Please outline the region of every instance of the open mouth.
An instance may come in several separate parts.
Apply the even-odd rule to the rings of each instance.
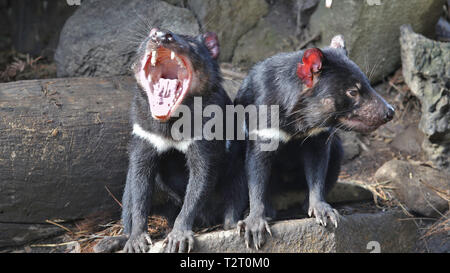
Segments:
[[[338,119],[340,123],[345,129],[355,131],[362,133],[369,133],[374,131],[379,128],[379,125],[371,125],[367,124],[360,120],[355,118],[348,118],[342,117]]]
[[[192,77],[192,71],[190,61],[185,57],[177,54],[169,49],[160,47],[146,54],[143,61],[143,65],[140,71],[139,76],[140,82],[147,94],[151,111],[153,118],[162,121],[167,121],[178,106],[183,100],[190,88]]]

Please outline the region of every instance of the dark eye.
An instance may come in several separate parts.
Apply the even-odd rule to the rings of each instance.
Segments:
[[[346,94],[347,96],[351,98],[355,98],[357,97],[359,93],[357,89],[351,89],[347,91]]]

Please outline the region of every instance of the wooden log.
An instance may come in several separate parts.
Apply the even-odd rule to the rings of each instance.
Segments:
[[[120,208],[107,191],[106,187],[120,200],[125,180],[128,161],[127,156],[127,144],[130,136],[129,115],[129,107],[133,94],[134,80],[128,76],[118,78],[75,78],[13,82],[0,85],[0,223],[20,223],[29,224],[44,223],[48,219],[74,220],[85,217],[93,213],[110,210],[120,212]]]

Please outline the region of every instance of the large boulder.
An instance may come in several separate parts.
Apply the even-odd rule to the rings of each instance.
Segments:
[[[187,9],[173,6],[165,2],[154,0],[111,0],[107,2],[99,0],[86,0],[67,21],[61,33],[60,40],[55,56],[58,77],[79,76],[108,76],[129,74],[133,55],[140,42],[149,33],[151,26],[158,26],[179,33],[194,35],[199,34],[199,27],[195,16]]]
[[[194,251],[201,253],[324,253],[334,252],[341,253],[367,253],[371,252],[382,253],[413,252],[417,238],[417,228],[412,221],[399,221],[404,215],[394,211],[374,213],[361,213],[343,216],[337,229],[330,225],[323,227],[317,224],[314,219],[306,219],[283,221],[275,223],[271,226],[273,237],[267,237],[267,241],[259,251],[246,247],[244,241],[235,230],[213,232],[197,236]],[[163,251],[163,242],[159,241],[153,245],[149,252],[156,253]]]
[[[317,10],[311,18],[310,24],[312,32],[322,33],[321,46],[328,45],[332,37],[338,34],[344,35],[351,58],[360,66],[369,71],[373,70],[372,81],[376,82],[396,70],[400,65],[400,60],[399,27],[404,24],[411,24],[416,32],[428,35],[433,34],[444,4],[445,0],[426,1],[420,0],[397,1],[375,0],[347,0],[333,1],[331,8],[327,8],[324,0],[322,0]]]
[[[7,1],[8,3],[1,3],[5,1],[1,1],[0,4],[0,35],[3,28],[7,28],[10,32],[12,39],[12,43],[14,47],[18,52],[25,53],[35,56],[42,56],[52,58],[55,52],[59,38],[60,31],[63,27],[65,21],[73,14],[77,7],[68,5],[66,1]],[[4,20],[9,20],[9,24],[5,24]],[[5,14],[1,13],[6,10]]]
[[[450,61],[450,44],[431,40],[419,34],[414,33],[410,26],[401,26],[401,50],[403,66],[403,74],[406,82],[410,88],[412,93],[421,101],[422,107],[422,117],[419,126],[420,129],[426,136],[422,146],[427,153],[430,159],[440,167],[450,171]]]
[[[249,0],[245,1],[239,0],[231,0],[227,1],[219,0],[188,0],[188,6],[195,14],[199,20],[203,30],[206,31],[213,31],[217,33],[221,44],[221,51],[220,60],[225,61],[230,61],[231,59],[238,40],[246,33],[256,25],[261,17],[267,14],[269,7],[265,0]]]
[[[307,45],[309,41],[313,40],[307,28],[311,15],[317,6],[319,0],[286,0],[282,1],[274,1],[267,16],[261,18],[256,26],[240,38],[237,44],[232,61],[234,65],[247,69],[256,63],[280,52],[296,51]]]
[[[295,51],[298,45],[296,37],[296,33],[297,25],[295,13],[292,12],[293,4],[289,1],[277,1],[274,5],[270,7],[270,11],[268,15],[260,19],[257,25],[240,38],[235,49],[232,62],[235,65],[248,69],[254,64],[280,52],[291,51]]]
[[[450,187],[450,181],[447,175],[428,166],[416,165],[403,161],[393,160],[386,163],[376,172],[375,177],[376,181],[381,182],[391,182],[394,189],[395,195],[401,203],[405,205],[411,211],[430,217],[438,217],[444,213],[449,209]]]

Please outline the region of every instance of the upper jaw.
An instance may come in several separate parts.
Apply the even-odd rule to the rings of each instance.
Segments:
[[[168,120],[190,90],[193,76],[193,72],[192,65],[189,58],[163,46],[159,45],[146,50],[145,54],[142,58],[141,65],[135,75],[139,84],[146,93],[152,116],[155,119],[163,122]]]

